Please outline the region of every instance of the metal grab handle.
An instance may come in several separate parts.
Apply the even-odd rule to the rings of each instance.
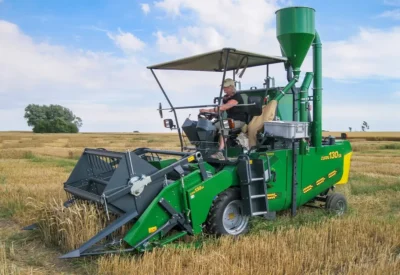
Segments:
[[[304,132],[304,128],[302,126],[298,125],[296,127],[296,133],[303,133]]]

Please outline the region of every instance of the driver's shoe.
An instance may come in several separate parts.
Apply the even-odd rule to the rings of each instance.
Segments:
[[[222,152],[220,151],[218,151],[218,152],[210,156],[211,158],[215,158],[219,160],[225,160],[225,158]]]

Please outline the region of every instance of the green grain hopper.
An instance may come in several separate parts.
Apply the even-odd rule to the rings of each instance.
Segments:
[[[181,151],[166,151],[147,148],[137,148],[133,151],[117,152],[101,149],[86,148],[63,188],[69,196],[66,207],[81,199],[99,205],[106,214],[118,217],[100,232],[77,249],[66,254],[61,258],[68,258],[116,252],[144,251],[176,241],[187,235],[191,236],[206,233],[218,235],[240,235],[249,231],[249,219],[256,216],[270,218],[280,211],[289,211],[294,216],[299,207],[318,204],[331,212],[341,215],[345,212],[347,205],[345,197],[333,191],[336,184],[344,184],[348,181],[352,151],[350,143],[346,138],[322,137],[322,118],[321,114],[322,84],[321,41],[315,29],[315,10],[305,7],[290,7],[276,11],[277,38],[281,46],[283,56],[264,55],[230,48],[226,48],[148,67],[151,71],[168,103],[168,108],[162,108],[160,103],[158,110],[163,119],[163,110],[169,110],[173,118],[164,118],[164,126],[178,132],[181,147]],[[213,107],[220,108],[223,91],[222,85],[213,104],[192,106],[174,106],[155,74],[155,70],[180,70],[222,73],[222,82],[215,85],[219,86],[231,71],[233,79],[258,66],[266,66],[266,77],[260,87],[237,91],[242,97],[244,103],[236,106],[246,112],[248,127],[254,121],[262,119],[262,127],[253,133],[247,132],[249,142],[251,134],[253,142],[249,145],[240,141],[238,137],[247,137],[244,129],[232,129],[223,112],[200,113],[195,121],[188,118],[180,125],[177,114],[180,109]],[[276,88],[269,73],[270,66],[280,66],[287,71],[287,84]],[[301,65],[312,46],[313,71],[305,73],[300,86]],[[222,160],[211,157],[216,152],[220,133],[227,139]],[[130,225],[126,234],[117,238],[114,234],[120,227]],[[264,110],[273,110],[272,118],[264,119]],[[216,132],[216,123],[220,123],[224,131]],[[312,81],[313,93],[308,93]]]

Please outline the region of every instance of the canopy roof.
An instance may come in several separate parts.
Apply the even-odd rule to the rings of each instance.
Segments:
[[[287,57],[273,56],[269,56],[238,50],[231,48],[223,48],[223,49],[193,56],[147,67],[149,69],[179,70],[202,71],[214,71],[219,72],[223,71],[225,66],[226,56],[229,51],[229,56],[227,68],[227,71],[238,69],[283,62],[287,61]]]

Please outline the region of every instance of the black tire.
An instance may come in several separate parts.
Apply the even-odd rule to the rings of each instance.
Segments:
[[[326,196],[326,201],[325,206],[327,210],[328,208],[327,207],[329,204],[333,194],[334,194],[336,193],[332,193]]]
[[[214,201],[212,205],[207,219],[205,228],[208,233],[213,234],[218,236],[225,235],[231,235],[235,236],[247,233],[249,229],[249,217],[242,214],[243,212],[242,202],[239,188],[230,188],[225,191],[219,194],[217,198]],[[225,217],[225,224],[224,221],[224,215]],[[231,219],[231,214],[233,216]]]
[[[347,210],[347,201],[344,195],[343,195],[339,193],[333,193],[329,195],[328,194],[325,207],[327,211],[331,214],[334,214],[338,216],[342,216]]]

